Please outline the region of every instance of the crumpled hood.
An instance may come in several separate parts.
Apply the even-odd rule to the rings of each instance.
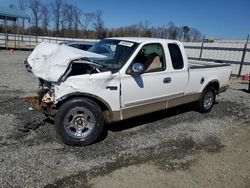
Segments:
[[[27,60],[28,64],[31,66],[33,74],[37,77],[41,78],[48,81],[54,82],[58,81],[65,72],[67,69],[70,63],[74,60],[85,57],[89,57],[104,58],[105,56],[98,54],[86,51],[81,50],[62,44],[56,44],[52,43],[42,42],[36,47],[30,55]]]

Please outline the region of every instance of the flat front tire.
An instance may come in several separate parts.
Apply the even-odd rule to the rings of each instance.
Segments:
[[[92,143],[99,137],[102,132],[104,124],[104,121],[101,108],[97,103],[92,100],[85,98],[75,98],[65,102],[65,103],[60,106],[55,118],[55,124],[57,132],[61,138],[63,142],[69,145],[74,145],[83,146],[88,145]]]

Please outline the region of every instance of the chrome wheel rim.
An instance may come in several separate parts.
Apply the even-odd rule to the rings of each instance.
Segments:
[[[93,114],[91,111],[84,107],[78,107],[71,109],[66,115],[64,119],[64,127],[68,135],[75,138],[79,139],[83,139],[90,135],[93,132],[95,124],[95,119]]]
[[[206,93],[204,97],[204,100],[203,105],[205,109],[210,109],[212,107],[214,100],[214,95],[212,91],[210,91]]]

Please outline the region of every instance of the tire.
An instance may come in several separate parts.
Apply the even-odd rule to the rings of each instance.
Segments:
[[[104,125],[104,120],[102,115],[102,111],[99,105],[93,101],[89,99],[85,98],[75,98],[66,102],[60,106],[55,118],[55,122],[56,130],[58,134],[61,138],[63,142],[69,145],[85,146],[91,144],[99,137],[102,132]]]
[[[215,94],[215,89],[212,87],[207,87],[202,93],[200,98],[197,104],[198,111],[202,113],[206,113],[210,111],[212,108],[215,102],[216,95]]]

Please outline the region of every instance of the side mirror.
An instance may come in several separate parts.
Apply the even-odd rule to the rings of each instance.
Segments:
[[[145,70],[145,68],[143,64],[139,63],[134,63],[132,67],[132,72],[135,74],[143,74]]]

